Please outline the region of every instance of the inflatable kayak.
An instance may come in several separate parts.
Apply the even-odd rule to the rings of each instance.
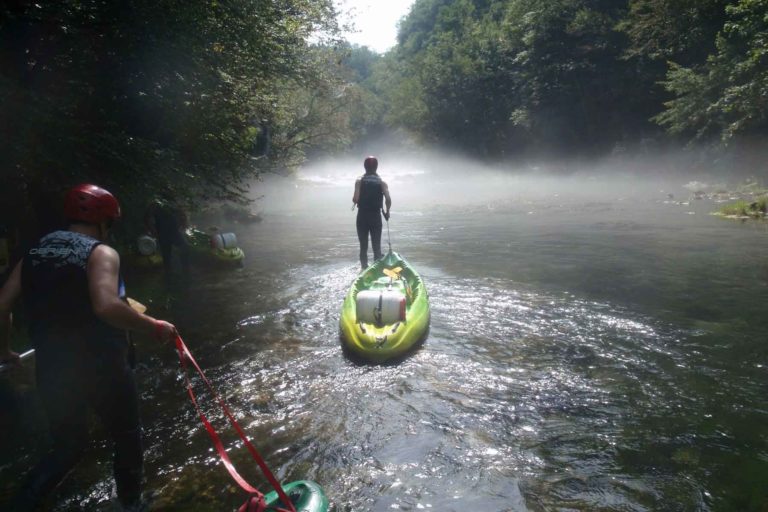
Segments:
[[[283,485],[282,487],[297,512],[327,512],[329,506],[329,502],[322,489],[319,485],[311,481],[302,480]],[[285,504],[281,502],[276,491],[268,492],[264,497],[267,511],[274,510],[278,508],[285,508]]]
[[[237,245],[237,241],[233,233],[217,233],[212,235],[196,228],[188,228],[185,232],[186,238],[191,250],[191,254],[196,260],[214,264],[235,265],[242,264],[245,256],[243,250]]]
[[[430,318],[430,311],[427,292],[421,277],[398,253],[390,250],[388,254],[362,272],[354,282],[343,303],[340,320],[340,330],[343,346],[351,353],[374,362],[382,362],[402,356],[427,336]]]
[[[196,228],[190,228],[185,231],[185,238],[188,244],[191,258],[194,262],[206,265],[224,267],[242,265],[245,256],[243,251],[237,244],[237,237],[232,233],[218,233],[210,234]],[[132,265],[143,268],[149,268],[162,266],[163,260],[155,239],[147,235],[142,235],[137,240],[135,250],[129,252],[127,256]]]

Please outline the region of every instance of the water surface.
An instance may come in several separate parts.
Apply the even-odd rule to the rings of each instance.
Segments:
[[[344,296],[358,269],[354,214],[349,209],[355,171],[340,166],[307,169],[296,179],[270,177],[260,184],[262,223],[233,226],[248,256],[246,267],[234,272],[195,271],[189,285],[166,296],[151,289],[162,282],[157,276],[134,276],[138,298],[178,323],[187,343],[281,480],[313,479],[323,485],[335,511],[442,510],[537,511],[764,510],[768,503],[768,349],[765,344],[768,239],[764,222],[737,223],[708,215],[718,205],[689,199],[682,180],[606,179],[583,175],[567,178],[459,173],[448,176],[424,164],[381,166],[396,201],[390,226],[392,245],[423,274],[432,307],[431,332],[423,347],[396,366],[359,365],[343,357],[338,337],[338,314]],[[147,443],[147,488],[154,493],[154,510],[234,510],[244,499],[220,465],[185,393],[172,349],[143,341],[139,374]],[[98,442],[59,492],[57,510],[110,510],[109,448]],[[28,429],[3,443],[2,481],[15,482],[39,452],[33,441],[43,439],[32,407],[21,407]],[[229,435],[230,454],[248,478],[268,490],[244,449]],[[15,375],[17,388],[29,394],[29,375]],[[207,411],[225,428],[212,405]]]

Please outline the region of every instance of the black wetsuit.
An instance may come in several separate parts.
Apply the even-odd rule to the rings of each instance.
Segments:
[[[22,265],[22,293],[30,328],[30,338],[36,352],[36,383],[49,423],[52,448],[30,472],[12,503],[12,510],[27,511],[36,508],[75,465],[89,444],[88,409],[95,411],[114,443],[114,473],[119,501],[128,506],[139,502],[143,462],[137,393],[133,372],[127,361],[128,343],[125,332],[109,326],[93,313],[87,281],[86,266],[90,254],[100,242],[88,236],[68,231],[57,231],[43,237],[38,244],[27,252]]]
[[[182,232],[182,227],[179,221],[180,213],[170,206],[156,204],[152,212],[159,247],[166,273],[170,273],[172,267],[171,262],[173,246],[178,249],[183,269],[186,273],[189,269],[189,247]]]
[[[358,202],[358,211],[356,223],[357,232],[360,245],[360,262],[363,269],[368,267],[368,239],[369,233],[375,261],[382,257],[381,248],[382,221],[381,214],[384,196],[381,178],[376,173],[364,174],[360,180],[360,188]]]

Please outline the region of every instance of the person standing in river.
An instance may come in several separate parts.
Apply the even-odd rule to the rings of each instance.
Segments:
[[[40,239],[14,268],[0,292],[0,362],[18,361],[19,355],[10,350],[11,312],[18,298],[23,297],[30,338],[36,357],[36,384],[49,425],[52,447],[27,476],[7,509],[19,512],[36,510],[79,461],[89,442],[88,409],[95,411],[115,445],[113,467],[118,499],[125,510],[140,510],[143,457],[137,393],[133,370],[128,360],[129,348],[126,330],[146,333],[161,341],[171,341],[177,334],[175,326],[136,311],[128,304],[120,272],[120,261],[117,251],[103,243],[113,223],[121,216],[120,204],[111,193],[95,185],[85,184],[72,189],[67,193],[64,209],[69,228],[51,232]]]
[[[356,180],[352,201],[358,208],[356,226],[360,247],[360,262],[363,270],[368,267],[368,243],[369,233],[375,261],[382,257],[381,248],[382,223],[381,214],[388,222],[392,203],[387,183],[377,174],[378,162],[377,157],[369,156],[364,161],[365,174]],[[386,210],[383,210],[383,202],[386,206]]]
[[[181,208],[170,194],[166,194],[162,198],[158,197],[149,207],[145,215],[145,223],[147,231],[157,239],[162,259],[166,278],[172,274],[172,261],[173,247],[177,249],[184,275],[189,274],[190,262],[190,249],[185,237],[184,232],[188,226],[188,220],[185,210]]]

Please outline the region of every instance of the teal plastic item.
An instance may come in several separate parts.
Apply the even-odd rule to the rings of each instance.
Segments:
[[[283,485],[282,487],[294,506],[297,512],[327,512],[329,507],[329,502],[322,489],[317,483],[305,480],[300,480]],[[267,507],[267,511],[286,507],[280,500],[275,490],[266,494],[264,498]]]
[[[196,260],[214,265],[241,265],[245,256],[243,251],[240,247],[224,248],[211,247],[211,236],[207,233],[196,228],[188,228],[185,233],[192,255]]]

